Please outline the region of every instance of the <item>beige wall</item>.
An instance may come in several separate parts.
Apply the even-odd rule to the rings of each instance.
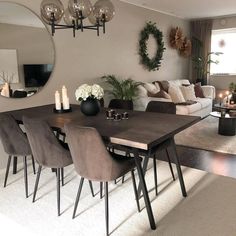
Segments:
[[[216,87],[217,90],[224,90],[228,89],[229,84],[232,82],[236,83],[236,75],[230,75],[226,76],[211,76],[210,79],[210,84]],[[218,18],[213,21],[213,30],[229,28],[236,28],[236,17],[228,17],[226,18]]]
[[[107,25],[107,34],[97,37],[95,32],[88,31],[83,33],[78,32],[75,39],[69,30],[57,31],[53,39],[55,44],[56,54],[55,69],[50,80],[41,92],[30,98],[15,100],[0,97],[0,111],[4,111],[46,104],[54,103],[54,93],[56,89],[60,89],[64,83],[68,88],[70,100],[75,103],[74,93],[77,86],[83,83],[100,83],[99,77],[105,74],[115,74],[124,77],[130,77],[136,80],[145,82],[155,80],[166,80],[188,78],[189,60],[179,57],[177,51],[169,48],[167,42],[167,36],[171,26],[180,26],[188,36],[189,29],[189,25],[186,21],[159,13],[123,3],[113,0],[116,8],[116,15],[112,22]],[[162,65],[159,71],[153,72],[146,71],[139,63],[138,48],[138,40],[139,34],[146,22],[150,20],[157,23],[158,28],[163,31],[167,50],[165,51]],[[16,2],[23,4],[39,14],[40,0],[29,1],[27,0],[16,0]],[[0,150],[1,157],[4,157],[3,151]],[[65,4],[69,1],[63,1]]]
[[[24,88],[24,79],[23,64],[54,64],[54,47],[53,42],[49,33],[45,28],[41,28],[25,26],[8,24],[0,24],[0,30],[1,34],[0,41],[0,47],[3,49],[16,49],[17,51],[18,69],[19,73],[20,83],[10,85],[13,89]]]

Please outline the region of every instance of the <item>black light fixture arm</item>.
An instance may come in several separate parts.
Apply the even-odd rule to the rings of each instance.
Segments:
[[[96,30],[97,32],[97,36],[101,35],[100,34],[100,29],[102,26],[104,35],[106,31],[105,29],[106,29],[105,25],[106,25],[105,19],[105,15],[102,16],[101,24],[97,18],[97,23],[94,25],[89,25],[85,26],[83,23],[82,11],[81,13],[80,11],[77,15],[76,19],[72,21],[72,25],[61,24],[57,24],[55,21],[55,18],[54,13],[51,13],[51,22],[49,23],[51,26],[51,32],[53,37],[54,35],[56,30],[63,29],[73,29],[73,37],[75,37],[75,34],[76,30],[81,30],[82,33],[85,30],[83,29]]]

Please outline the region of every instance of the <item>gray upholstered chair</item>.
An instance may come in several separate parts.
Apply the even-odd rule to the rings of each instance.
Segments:
[[[23,117],[23,121],[32,151],[36,161],[39,165],[34,191],[33,198],[33,202],[35,202],[36,194],[38,187],[39,180],[41,172],[43,166],[46,167],[56,169],[57,177],[57,206],[58,216],[60,216],[60,184],[61,172],[63,168],[73,163],[70,152],[67,145],[59,141],[56,137],[53,131],[47,122],[45,121]],[[92,187],[92,183],[90,182],[90,186],[93,196],[94,196]]]
[[[9,171],[10,166],[12,157],[16,157],[23,156],[24,158],[24,171],[25,189],[26,199],[28,196],[28,187],[27,166],[27,156],[31,156],[33,164],[34,172],[35,173],[34,159],[33,159],[31,150],[27,137],[21,129],[16,121],[12,116],[5,114],[0,114],[0,138],[5,152],[9,155],[7,165],[5,176],[4,185],[6,188]]]
[[[92,181],[96,181],[104,183],[105,187],[105,204],[106,226],[106,234],[108,235],[109,230],[108,203],[108,182],[113,181],[118,178],[131,171],[132,176],[134,191],[137,204],[139,210],[139,205],[135,180],[134,174],[135,164],[134,158],[130,158],[122,156],[109,152],[104,144],[102,139],[96,129],[87,127],[81,127],[77,125],[70,123],[65,126],[66,135],[70,149],[76,171],[81,177],[80,183],[74,207],[73,218],[75,217],[78,204],[83,184],[85,178]]]
[[[146,110],[146,112],[152,112],[163,113],[176,114],[176,106],[174,103],[170,102],[151,101],[151,102],[148,103]],[[156,149],[151,157],[153,157],[154,174],[155,186],[156,195],[158,194],[157,187],[157,179],[156,160],[156,153],[161,152],[159,151],[165,150],[168,161],[169,166],[172,176],[173,180],[175,180],[175,178],[172,166],[168,149],[168,146],[170,146],[170,141],[168,140],[163,143],[159,145],[157,149]],[[145,164],[145,160],[143,165],[148,165],[146,164]]]

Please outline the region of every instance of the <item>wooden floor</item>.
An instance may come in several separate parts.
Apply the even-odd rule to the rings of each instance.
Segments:
[[[220,175],[225,176],[236,178],[236,155],[219,153],[211,151],[207,151],[188,147],[181,146],[177,146],[177,150],[179,157],[181,165],[201,170],[211,173]],[[159,155],[158,154],[158,159],[162,160],[166,160],[166,156],[163,154]]]

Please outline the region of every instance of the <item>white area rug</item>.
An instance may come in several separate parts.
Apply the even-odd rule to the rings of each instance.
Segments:
[[[183,168],[184,177],[188,193],[188,197],[183,199],[178,181],[172,182],[171,175],[167,163],[158,161],[158,167],[159,195],[157,198],[154,193],[153,169],[151,168],[147,173],[146,177],[154,214],[157,225],[157,230],[153,231],[150,229],[145,208],[141,213],[137,212],[130,175],[127,175],[125,183],[109,184],[110,223],[110,232],[115,236],[163,235],[174,236],[200,236],[204,235],[225,236],[230,236],[235,235],[236,229],[236,180],[224,177],[220,177],[201,171],[188,168]],[[98,195],[94,198],[91,197],[87,181],[85,182],[77,213],[77,217],[72,221],[72,216],[73,206],[79,182],[79,179],[71,166],[65,170],[65,181],[67,184],[62,188],[61,201],[61,207],[63,214],[57,218],[56,201],[55,175],[50,170],[46,169],[42,171],[36,203],[32,204],[32,195],[26,200],[24,196],[23,171],[14,176],[10,174],[7,188],[0,187],[0,215],[1,235],[38,236],[96,236],[105,235],[104,199],[100,200]],[[29,175],[29,188],[31,194],[36,176],[31,173]],[[98,191],[98,185],[94,183],[94,187],[96,194]],[[3,182],[3,174],[0,175],[1,187]],[[140,206],[144,206],[142,198]]]
[[[217,118],[210,116],[190,127],[176,135],[175,138],[176,144],[191,147],[207,150],[219,152],[232,154],[236,154],[236,136],[227,136],[219,135],[218,132],[218,118]]]

